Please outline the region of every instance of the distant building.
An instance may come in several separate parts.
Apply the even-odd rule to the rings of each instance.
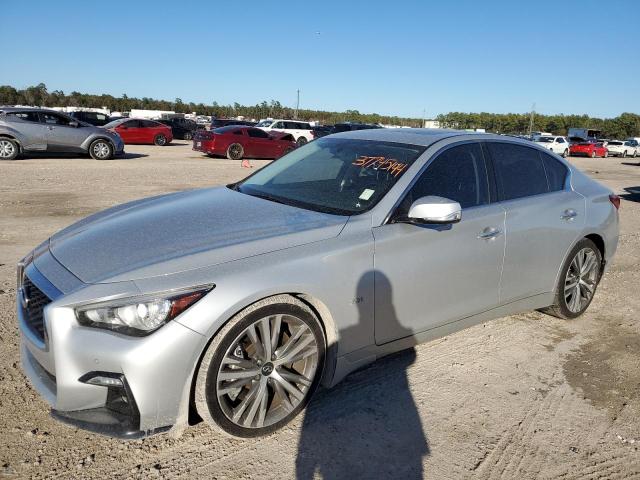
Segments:
[[[423,128],[428,128],[437,129],[442,128],[440,122],[437,120],[430,119],[428,120],[424,120],[424,123]]]

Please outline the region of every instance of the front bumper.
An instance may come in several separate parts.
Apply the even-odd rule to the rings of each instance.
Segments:
[[[38,270],[37,264],[41,263],[48,275],[56,271],[52,255],[48,252],[26,267],[25,274],[35,286],[52,297],[52,302],[44,307],[44,335],[40,338],[27,319],[28,314],[19,297],[17,311],[21,337],[21,354],[22,368],[33,386],[52,408],[52,415],[63,422],[101,434],[123,438],[138,438],[168,430],[173,426],[186,422],[191,382],[196,363],[206,342],[206,338],[173,320],[147,337],[130,337],[105,330],[81,326],[77,322],[73,308],[65,304],[68,298],[78,296],[79,290],[65,294]],[[93,372],[105,372],[122,378],[124,386],[121,390],[86,383],[82,379]],[[81,285],[81,289],[94,299],[98,291],[107,285]]]

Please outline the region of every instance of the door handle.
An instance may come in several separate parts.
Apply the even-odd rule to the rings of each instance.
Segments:
[[[502,234],[502,231],[495,227],[486,227],[477,237],[478,239],[482,239],[489,240],[493,239]]]
[[[566,209],[560,217],[564,220],[570,221],[577,217],[578,213],[573,209]]]

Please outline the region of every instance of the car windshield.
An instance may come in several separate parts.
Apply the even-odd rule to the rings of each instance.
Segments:
[[[121,120],[114,120],[116,121],[112,121],[104,125],[103,124],[103,128],[110,129],[110,128],[114,128],[123,123],[123,121]]]
[[[237,125],[227,125],[229,126],[220,127],[213,130],[213,132],[219,134],[223,134],[229,132],[229,131],[238,130],[239,126]]]
[[[262,120],[255,126],[258,127],[270,127],[273,122],[272,120]]]
[[[424,147],[399,143],[365,140],[321,138],[291,152],[233,187],[237,191],[269,200],[320,212],[342,215],[354,215],[367,211],[377,204],[424,150]]]
[[[539,137],[539,138],[537,141],[541,143],[551,143],[555,140],[554,139],[553,137]]]

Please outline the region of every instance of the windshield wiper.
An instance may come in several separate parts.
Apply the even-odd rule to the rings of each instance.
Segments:
[[[277,203],[291,206],[291,204],[284,201],[276,197],[271,196],[263,193],[245,192],[238,190],[242,193],[259,198]]]

